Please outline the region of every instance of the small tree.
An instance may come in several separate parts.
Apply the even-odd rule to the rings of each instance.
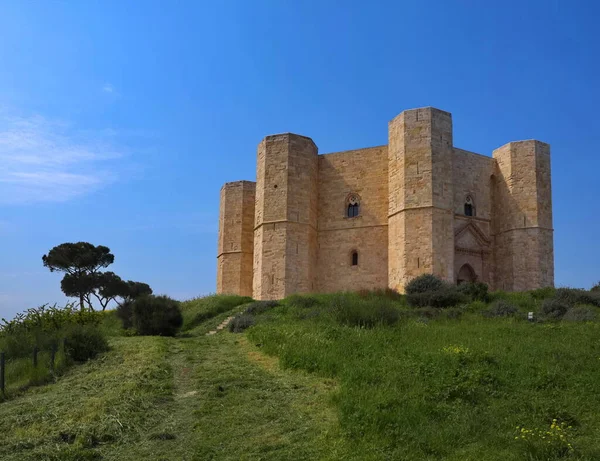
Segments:
[[[112,272],[105,272],[96,274],[94,287],[91,293],[98,300],[104,311],[109,303],[113,300],[126,294],[128,290],[127,282],[123,281],[119,276]]]
[[[92,293],[99,301],[104,311],[110,301],[114,301],[120,306],[126,302],[130,302],[144,295],[151,295],[153,291],[148,284],[140,282],[129,281],[125,281],[115,274],[111,272],[106,272],[97,274],[97,282]]]
[[[66,273],[61,282],[61,289],[66,296],[71,297],[75,297],[80,299],[80,309],[83,310],[83,300],[87,301],[89,307],[91,308],[91,303],[88,295],[95,289],[96,283],[96,275],[83,273],[81,274],[76,274]]]
[[[47,254],[42,257],[43,265],[49,268],[51,272],[57,271],[66,273],[61,284],[61,288],[65,295],[72,297],[79,297],[80,303],[80,309],[84,310],[84,299],[88,299],[89,304],[89,295],[93,292],[93,287],[97,280],[96,276],[101,268],[105,268],[114,262],[114,256],[106,246],[95,246],[87,242],[79,242],[75,243],[64,243],[53,248]]]
[[[140,282],[135,282],[130,280],[126,282],[127,284],[127,289],[124,296],[121,296],[124,301],[132,301],[143,296],[152,295],[153,291],[148,284]]]

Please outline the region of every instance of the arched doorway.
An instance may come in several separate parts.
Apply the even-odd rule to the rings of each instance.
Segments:
[[[457,284],[459,285],[463,283],[472,283],[477,280],[477,276],[475,272],[472,267],[468,264],[464,264],[460,269],[458,273],[457,280]]]

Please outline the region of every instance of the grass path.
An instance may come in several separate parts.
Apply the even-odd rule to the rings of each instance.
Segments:
[[[346,440],[339,433],[335,410],[329,403],[335,388],[333,381],[302,373],[281,371],[275,359],[266,357],[242,335],[231,334],[225,331],[208,337],[204,333],[220,320],[216,318],[197,327],[183,338],[136,337],[112,339],[113,350],[99,359],[74,368],[54,384],[34,389],[17,398],[0,405],[0,460],[212,460],[351,459]]]
[[[336,418],[327,401],[334,382],[296,373],[292,374],[280,371],[274,359],[264,357],[240,335],[221,333],[210,337],[200,336],[175,340],[171,345],[170,361],[174,374],[174,397],[166,412],[169,416],[152,430],[152,437],[141,442],[118,450],[119,459],[194,460],[222,460],[341,459],[343,444],[336,431]]]

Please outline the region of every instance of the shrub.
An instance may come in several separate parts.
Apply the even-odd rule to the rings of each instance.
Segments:
[[[488,288],[487,284],[479,282],[472,283],[463,283],[457,287],[458,291],[468,297],[470,301],[484,301],[484,302],[488,300]]]
[[[292,295],[287,297],[286,302],[291,306],[302,308],[311,308],[319,303],[318,299],[310,296],[305,296],[297,294]]]
[[[541,288],[530,291],[531,296],[535,299],[538,300],[542,300],[546,299],[551,298],[555,295],[556,289],[553,287],[543,287],[545,288]]]
[[[321,309],[317,308],[318,309],[312,309],[299,311],[298,314],[297,318],[301,320],[307,320],[314,319],[320,317],[322,313]]]
[[[599,282],[595,284],[590,290],[592,292],[600,292],[600,282]]]
[[[394,307],[389,299],[385,298],[372,298],[366,299],[360,298],[347,294],[343,294],[333,297],[331,304],[331,310],[335,319],[341,324],[349,326],[356,326],[368,328],[372,327],[378,324],[387,325],[395,324],[400,319],[399,311]]]
[[[67,304],[63,309],[55,306],[44,305],[37,308],[32,308],[18,315],[12,321],[0,320],[0,348],[11,358],[28,356],[35,345],[41,350],[47,350],[58,345],[59,340],[64,337],[66,331],[73,326],[82,325],[98,326],[101,322],[103,317],[102,313],[89,310],[80,311],[74,304]]]
[[[228,328],[230,332],[235,333],[240,333],[242,332],[254,324],[254,316],[247,314],[242,314],[237,316],[229,323]]]
[[[392,300],[397,301],[402,301],[404,300],[404,296],[394,289],[387,287],[386,288],[377,290],[376,291],[378,294]]]
[[[65,352],[68,357],[77,362],[83,362],[94,358],[98,354],[107,351],[109,348],[107,340],[103,333],[98,327],[91,325],[76,325],[69,329],[65,337]]]
[[[362,289],[357,292],[358,296],[363,298],[376,297],[385,298],[389,299],[393,301],[402,301],[404,298],[404,296],[392,288],[387,287],[385,288],[380,288],[372,290]]]
[[[595,321],[597,316],[595,311],[591,308],[582,306],[577,306],[579,307],[574,307],[568,310],[563,317],[563,320],[567,321],[576,322],[586,322]]]
[[[419,292],[407,295],[407,301],[410,306],[415,307],[431,307],[440,308],[453,307],[463,303],[467,302],[466,296],[459,292],[455,287],[448,286],[436,291],[426,292]]]
[[[405,290],[408,295],[437,291],[443,289],[445,284],[441,279],[431,274],[423,274],[413,279],[406,285]]]
[[[472,301],[464,307],[465,311],[470,312],[482,312],[486,310],[487,310],[488,306],[489,305],[482,301]]]
[[[461,318],[463,314],[463,310],[459,308],[451,308],[446,310],[445,309],[446,318],[452,320],[457,320]]]
[[[484,315],[488,317],[508,317],[516,315],[518,312],[518,308],[504,300],[497,300],[492,303],[488,309],[484,311]]]
[[[158,296],[148,295],[139,298],[134,301],[132,305],[133,317],[133,325],[137,332],[142,335],[174,336],[181,327],[183,323],[183,319],[180,308],[180,303],[166,296]]]
[[[280,305],[278,301],[272,300],[270,301],[255,301],[248,305],[244,312],[247,314],[251,314],[255,315],[263,313],[271,309]]]
[[[422,308],[418,308],[414,309],[415,316],[416,314],[418,318],[432,319],[435,319],[441,315],[441,311],[439,309],[435,309],[430,307],[424,307]]]
[[[548,319],[552,320],[556,320],[560,319],[565,315],[569,308],[569,306],[559,300],[555,299],[548,299],[543,302],[541,307],[541,311],[542,315]]]
[[[25,333],[24,331],[19,333],[5,334],[0,339],[0,350],[6,353],[6,356],[12,358],[17,358],[31,355],[30,353],[36,345],[44,350],[46,346],[36,339],[35,335]]]
[[[596,292],[589,292],[585,290],[569,288],[560,288],[555,291],[554,299],[569,306],[574,306],[580,304],[585,304],[600,307],[600,294]]]
[[[133,301],[126,301],[117,307],[116,312],[117,317],[121,320],[123,329],[127,330],[133,328],[133,311],[132,307]]]

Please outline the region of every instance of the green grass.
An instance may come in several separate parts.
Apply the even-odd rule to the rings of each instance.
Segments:
[[[55,354],[54,367],[51,366],[51,354],[48,350],[39,352],[37,358],[38,362],[35,368],[33,364],[33,357],[25,357],[7,360],[5,366],[5,397],[10,398],[22,393],[30,387],[47,383],[51,381],[65,371],[69,364],[62,348]],[[2,396],[0,396],[0,401],[2,400]]]
[[[427,322],[409,318],[391,327],[359,328],[340,325],[328,311],[329,304],[326,300],[310,315],[298,308],[284,306],[274,309],[246,333],[254,344],[260,344],[263,351],[278,357],[283,368],[308,371],[317,375],[338,380],[340,389],[333,399],[344,435],[359,446],[365,458],[386,459],[503,460],[540,459],[560,459],[567,442],[545,451],[539,447],[541,441],[515,440],[517,426],[547,430],[555,418],[572,426],[567,437],[576,450],[568,455],[575,459],[600,459],[600,440],[596,435],[600,429],[600,394],[596,391],[600,378],[600,323],[530,323],[520,320],[485,319],[480,314],[465,314],[461,320],[440,319]],[[503,296],[526,310],[534,305],[528,294]]]
[[[339,295],[314,295],[312,302],[291,298],[255,317],[256,324],[241,335],[223,331],[209,337],[204,334],[228,316],[244,310],[247,298],[215,297],[183,303],[188,329],[179,337],[124,337],[112,313],[107,313],[102,328],[111,336],[111,350],[93,361],[70,368],[52,384],[29,389],[21,395],[0,404],[0,460],[314,460],[511,460],[600,459],[600,392],[600,322],[529,323],[520,317],[512,319],[486,318],[480,314],[488,305],[479,301],[435,316],[431,309],[408,309],[403,298],[363,293]],[[522,313],[539,308],[543,295],[496,293],[491,296],[517,305]],[[459,319],[452,318],[451,312],[463,312]],[[551,428],[554,419],[563,429]],[[378,315],[361,311],[374,308]],[[349,305],[349,313],[340,312]]]
[[[7,460],[51,459],[62,460],[97,459],[105,446],[113,444],[129,444],[144,436],[146,432],[164,412],[165,402],[170,398],[172,387],[172,372],[167,359],[168,344],[165,338],[148,337],[144,338],[112,338],[113,350],[100,358],[72,368],[57,383],[30,389],[24,396],[4,402],[0,408],[0,432],[2,439],[0,446],[0,459]]]
[[[116,310],[107,310],[102,313],[102,320],[100,324],[100,329],[107,337],[114,336],[119,336],[123,334],[122,327],[122,323],[120,319],[116,316]]]
[[[231,310],[235,307],[252,301],[252,298],[233,295],[212,295],[210,296],[196,298],[182,303],[181,307],[184,320],[182,330],[187,331],[218,315]]]
[[[111,351],[88,363],[71,368],[56,383],[29,390],[25,395],[0,404],[0,460],[77,460],[92,459],[115,460],[161,459],[218,460],[353,459],[346,450],[346,443],[339,431],[334,411],[327,401],[335,382],[320,377],[282,371],[274,360],[267,359],[242,336],[224,332],[206,337],[207,324],[216,320],[218,315],[179,338],[145,337],[111,337]]]

